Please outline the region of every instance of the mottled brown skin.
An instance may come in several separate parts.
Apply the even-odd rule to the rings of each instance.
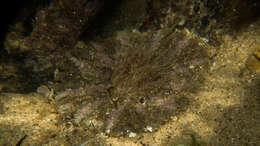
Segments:
[[[200,74],[207,70],[208,58],[206,51],[207,46],[202,46],[203,42],[185,31],[179,32],[175,32],[171,29],[165,29],[163,30],[140,34],[129,32],[124,32],[108,39],[97,42],[91,42],[87,44],[83,50],[89,50],[91,56],[86,57],[83,53],[71,56],[70,59],[78,69],[82,80],[84,84],[83,90],[75,89],[69,92],[65,91],[60,93],[56,97],[67,102],[72,102],[76,108],[74,115],[75,119],[91,118],[94,112],[97,118],[105,123],[103,128],[107,131],[113,131],[112,135],[128,129],[137,132],[142,132],[144,127],[151,124],[155,127],[162,124],[169,119],[170,115],[175,114],[185,110],[192,100],[190,93],[202,83],[204,78]],[[81,109],[87,109],[93,113],[81,112]],[[74,103],[76,98],[81,99],[81,103]],[[94,48],[92,53],[90,48]],[[82,104],[85,99],[86,104]]]

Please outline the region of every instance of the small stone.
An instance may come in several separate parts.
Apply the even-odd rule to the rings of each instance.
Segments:
[[[148,132],[152,132],[152,127],[151,126],[147,126],[146,128]]]
[[[178,24],[179,26],[183,26],[185,23],[185,19],[181,19],[181,20]]]
[[[136,137],[136,133],[130,132],[129,134],[129,138],[133,138]]]
[[[110,133],[110,129],[106,129],[106,133],[109,134]]]
[[[51,93],[50,89],[46,86],[45,85],[41,85],[41,86],[37,88],[37,93],[38,93],[44,96],[44,97],[48,97]]]
[[[190,69],[194,69],[196,67],[194,65],[190,65],[189,67]]]
[[[259,71],[260,69],[260,61],[255,57],[257,56],[250,56],[248,60],[247,61],[247,68],[251,71]]]

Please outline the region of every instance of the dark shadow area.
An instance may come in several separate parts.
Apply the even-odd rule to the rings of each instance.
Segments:
[[[85,40],[90,39],[92,39],[92,37],[108,35],[105,33],[109,31],[110,30],[104,30],[104,26],[108,24],[109,23],[117,21],[117,17],[121,14],[118,13],[121,5],[122,4],[122,0],[108,0],[110,1],[104,0],[100,0],[100,7],[101,7],[99,11],[95,17],[92,24],[91,22],[90,24],[83,33],[82,32],[81,38]]]
[[[208,140],[201,143],[199,138],[197,139],[199,143],[195,146],[201,145],[202,146],[210,145],[214,146],[223,145],[250,145],[254,146],[259,145],[259,123],[260,119],[259,116],[260,112],[259,108],[260,98],[260,80],[259,76],[252,80],[252,84],[244,84],[245,92],[246,93],[240,104],[225,108],[222,110],[218,111],[219,114],[214,115],[212,111],[212,114],[205,111],[205,113],[202,113],[204,119],[206,123],[210,124],[210,122],[214,122],[215,126],[213,130],[216,136],[213,137],[209,135],[207,138]],[[171,139],[174,144],[178,143],[178,139]],[[170,142],[167,138],[166,141],[166,146]],[[182,136],[181,139],[185,138],[185,136]],[[214,108],[208,110],[214,110]]]
[[[0,62],[3,62],[5,57],[6,59],[7,57],[7,52],[4,48],[4,40],[6,35],[9,30],[10,24],[14,23],[18,12],[19,12],[19,8],[20,10],[22,6],[22,1],[18,0],[15,0],[11,1],[7,1],[3,4],[2,2],[0,9],[1,18],[0,33]]]
[[[177,137],[173,137],[169,135],[166,140],[165,138],[162,143],[162,146],[176,146],[180,145],[195,146],[211,146],[208,142],[202,141],[200,140],[199,135],[195,132],[191,130],[187,129],[184,131],[182,131],[181,136]]]
[[[259,74],[253,81],[252,84],[247,84],[244,88],[246,89],[246,93],[240,105],[237,105],[224,109],[222,116],[218,117],[216,117],[216,121],[218,121],[218,126],[214,128],[215,133],[216,131],[217,137],[214,137],[209,141],[216,142],[212,144],[219,145],[223,144],[228,145],[259,145],[259,123],[260,119],[259,117],[260,111],[259,107],[260,99],[260,78]]]
[[[33,22],[35,15],[36,12],[41,9],[48,7],[51,1],[52,0],[22,0],[24,1],[17,0],[13,0],[11,1],[5,1],[5,3],[1,5],[1,10],[0,14],[1,18],[0,33],[0,56],[1,58],[7,56],[6,50],[4,48],[4,39],[5,39],[8,32],[13,31],[12,28],[17,22],[24,22],[25,34],[24,33],[25,36],[30,34],[33,28]]]
[[[168,137],[164,139],[162,145],[165,146],[190,145],[188,146],[208,146],[231,145],[249,145],[255,146],[259,145],[259,123],[260,119],[259,117],[260,111],[259,107],[260,101],[260,78],[259,74],[253,79],[251,84],[245,83],[243,87],[246,90],[245,95],[242,99],[241,104],[228,107],[218,111],[215,113],[216,108],[212,105],[212,109],[205,109],[205,112],[199,113],[204,120],[205,124],[209,124],[209,125],[213,130],[215,136],[209,135],[204,135],[203,138],[204,140],[197,134],[189,128],[184,128],[184,130],[179,137],[174,137],[169,133]],[[192,125],[187,125],[180,125],[184,127],[189,127]],[[213,128],[212,123],[215,123]]]
[[[3,4],[2,2],[0,9],[1,7],[1,21],[0,38],[0,43],[1,41],[0,47],[2,51],[3,45],[3,41],[7,32],[8,32],[10,25],[10,24],[14,23],[14,21],[16,18],[17,14],[21,8],[22,6],[22,1],[18,0],[15,0],[11,1],[7,1]]]
[[[233,9],[234,12],[233,21],[232,18],[229,20],[228,16],[226,19],[227,19],[226,21],[230,23],[231,27],[231,31],[235,33],[237,32],[241,32],[244,28],[247,28],[253,23],[260,19],[260,1],[256,0],[249,0],[245,1],[241,0],[237,0],[239,1],[233,3],[233,1],[230,2],[231,8],[230,6],[230,11]]]
[[[217,121],[218,125],[214,130],[218,136],[210,138],[209,142],[214,145],[223,145],[221,144],[230,145],[259,145],[259,129],[258,127],[260,119],[259,118],[259,99],[260,95],[259,94],[260,89],[259,78],[257,82],[256,80],[253,85],[248,88],[248,92],[244,99],[244,100],[240,105],[234,106],[224,109],[222,116],[215,119]]]

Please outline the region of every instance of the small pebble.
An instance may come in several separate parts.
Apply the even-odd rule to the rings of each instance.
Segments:
[[[130,132],[129,134],[129,138],[133,138],[136,137],[136,133]]]
[[[108,135],[110,133],[110,129],[107,129],[106,132]]]
[[[179,146],[185,146],[187,145],[181,144],[176,145]]]
[[[185,23],[185,19],[182,19],[178,24],[179,26],[183,26]]]
[[[49,97],[51,95],[51,91],[47,86],[43,85],[41,85],[41,86],[37,88],[37,93],[38,93],[44,96],[45,97]]]
[[[147,126],[146,128],[148,132],[152,132],[152,127],[151,126]]]

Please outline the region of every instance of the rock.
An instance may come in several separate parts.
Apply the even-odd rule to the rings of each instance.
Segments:
[[[51,98],[52,97],[54,93],[53,89],[50,89],[46,86],[45,85],[41,85],[41,86],[37,88],[37,93],[38,93],[45,97]]]
[[[136,137],[136,133],[130,132],[129,134],[129,138],[133,138]]]
[[[146,128],[148,132],[152,132],[153,131],[151,126],[147,126]]]
[[[249,57],[247,61],[247,68],[251,71],[257,71],[255,72],[260,71],[260,47],[259,47],[252,56]]]

